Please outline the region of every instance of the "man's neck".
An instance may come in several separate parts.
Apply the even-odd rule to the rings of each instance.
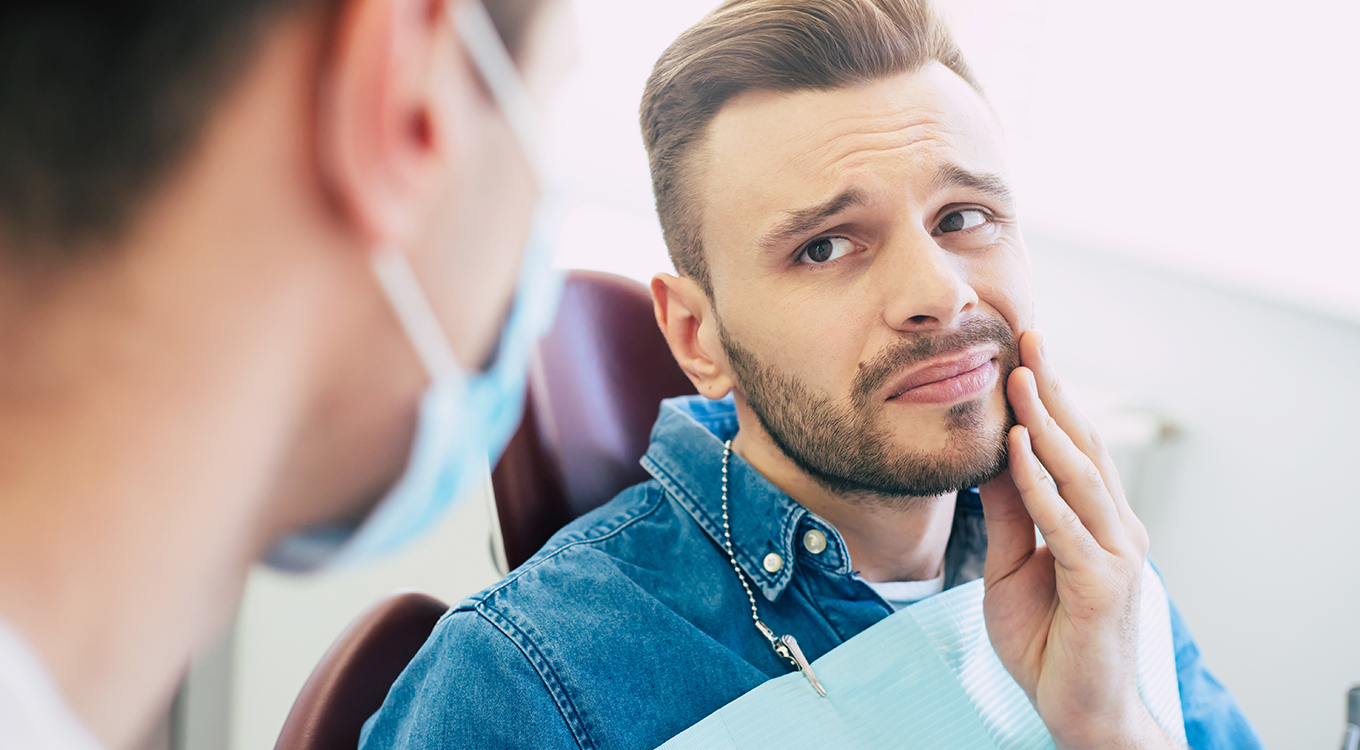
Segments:
[[[855,571],[869,582],[928,580],[940,576],[945,552],[951,531],[956,497],[954,493],[929,498],[870,498],[833,493],[799,468],[770,438],[749,410],[739,407],[740,430],[733,443],[733,450],[787,495],[833,525],[845,541]]]
[[[111,748],[130,746],[169,700],[187,664],[228,622],[270,524],[265,506],[290,469],[287,464],[321,375],[331,370],[317,361],[335,294],[295,253],[283,252],[267,225],[253,235],[227,221],[198,232],[193,174],[157,206],[145,232],[131,234],[126,245],[35,277],[7,268],[0,276],[0,456],[0,615],[32,644],[81,720]],[[223,199],[232,216],[253,215]]]
[[[167,703],[188,661],[229,620],[256,547],[262,496],[276,481],[278,457],[295,428],[297,378],[267,376],[268,364],[286,372],[298,354],[282,333],[297,323],[280,312],[295,303],[278,296],[239,306],[241,313],[224,315],[218,297],[240,291],[226,268],[174,260],[200,251],[191,242],[140,251],[154,259],[127,261],[117,255],[72,266],[49,283],[17,283],[0,310],[0,360],[9,362],[0,379],[0,549],[0,615],[33,645],[77,714],[102,741],[115,748],[136,742],[148,719]],[[203,251],[229,259],[230,253],[214,248]]]

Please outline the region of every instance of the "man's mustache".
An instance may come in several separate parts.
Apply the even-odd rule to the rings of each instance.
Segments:
[[[994,317],[978,316],[969,319],[950,331],[942,333],[911,333],[896,341],[871,361],[861,367],[852,385],[851,395],[857,405],[863,406],[893,377],[914,366],[933,358],[981,344],[992,343],[1000,347],[999,357],[1003,377],[1018,363],[1018,352],[1015,334],[1003,320]]]

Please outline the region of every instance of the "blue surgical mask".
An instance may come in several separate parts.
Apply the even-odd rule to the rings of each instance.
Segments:
[[[372,265],[379,282],[432,381],[420,401],[415,439],[404,474],[358,525],[314,527],[285,538],[266,558],[270,566],[298,572],[351,564],[392,554],[434,527],[447,512],[489,477],[489,464],[497,461],[521,420],[529,362],[537,339],[550,327],[560,294],[563,274],[552,269],[551,237],[557,220],[540,199],[522,260],[514,303],[499,339],[493,366],[480,374],[468,374],[457,362],[451,344],[403,252],[385,247],[373,253]],[[523,83],[480,1],[458,3],[453,22],[542,185],[536,113]]]

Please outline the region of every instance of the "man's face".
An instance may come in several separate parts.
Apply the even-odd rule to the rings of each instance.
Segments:
[[[1029,264],[1005,180],[1004,148],[995,119],[981,97],[953,72],[938,64],[853,88],[787,93],[749,92],[730,101],[714,119],[701,154],[696,186],[702,202],[703,240],[713,286],[714,310],[739,401],[745,400],[775,444],[801,469],[832,491],[883,498],[935,496],[980,483],[1004,467],[1004,437],[1011,421],[1004,393],[1005,377],[1018,361],[1014,339],[1031,324]]]

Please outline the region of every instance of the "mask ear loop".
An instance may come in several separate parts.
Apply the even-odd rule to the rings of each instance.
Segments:
[[[481,0],[464,0],[456,3],[451,21],[522,149],[536,180],[540,185],[544,184],[543,157],[541,150],[541,125],[538,110],[521,76]]]
[[[540,123],[537,111],[524,83],[481,0],[462,0],[454,3],[452,25],[463,42],[526,157],[535,180],[542,184],[541,155],[539,148]],[[466,377],[453,354],[446,333],[430,305],[405,255],[395,247],[379,247],[371,256],[371,265],[429,375],[434,380],[454,379],[463,382]]]
[[[518,71],[481,0],[453,1],[452,23],[522,150],[536,181],[543,185],[543,174],[540,147],[541,126],[537,110]],[[434,380],[452,379],[465,380],[464,370],[457,363],[444,330],[428,301],[405,255],[394,247],[380,247],[371,255],[371,265],[429,375]]]
[[[377,249],[370,257],[371,266],[429,376],[435,382],[447,380],[461,383],[466,378],[453,353],[447,336],[421,288],[406,256],[394,247],[385,246]]]

